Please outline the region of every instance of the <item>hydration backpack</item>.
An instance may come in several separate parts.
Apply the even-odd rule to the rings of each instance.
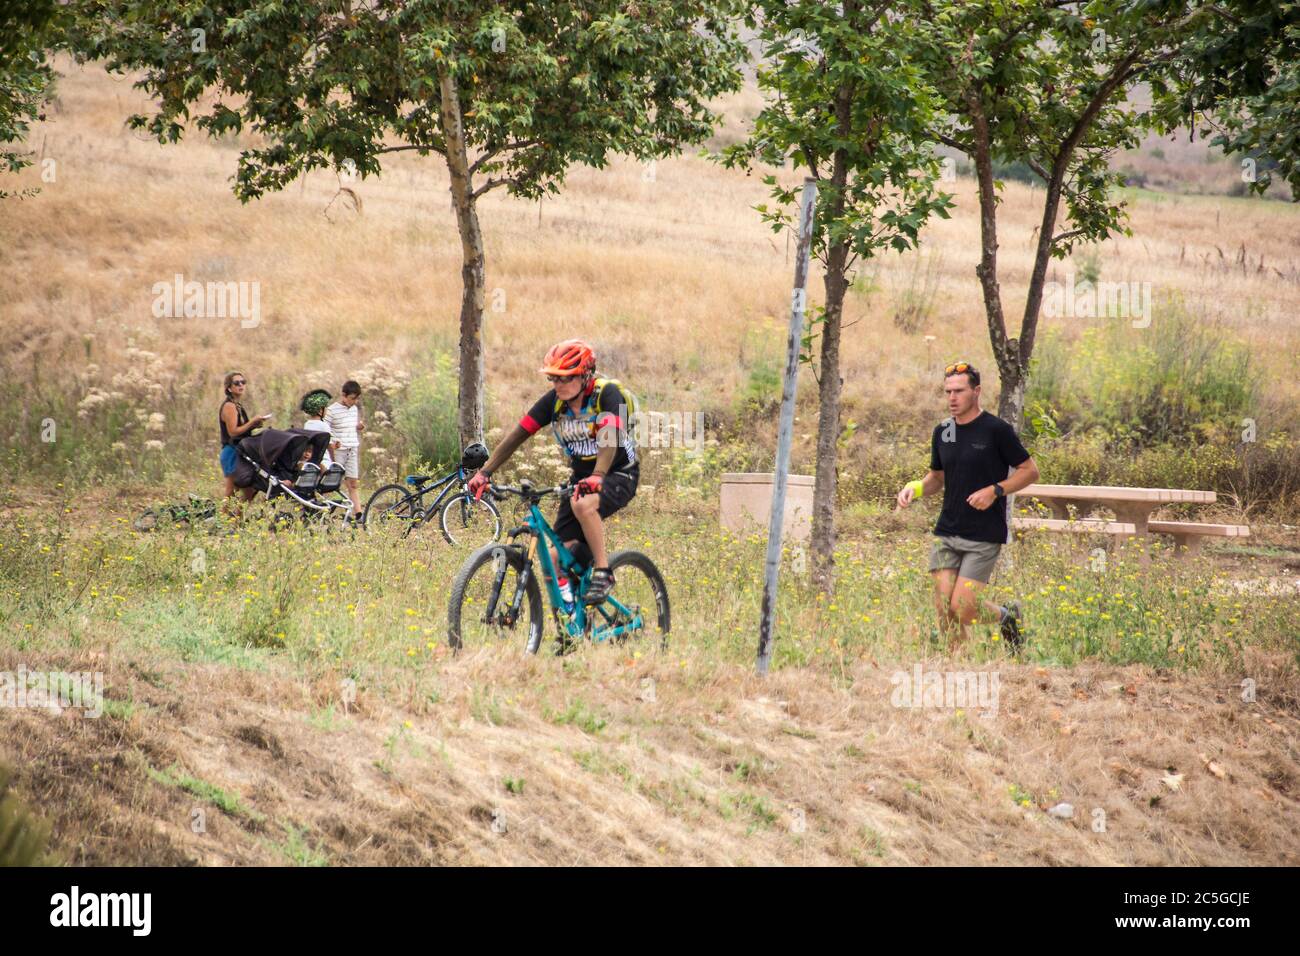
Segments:
[[[606,409],[602,407],[600,398],[603,390],[609,384],[615,385],[626,399],[627,405],[622,416],[624,429],[631,432],[634,428],[639,415],[639,401],[634,393],[632,392],[617,379],[597,377],[594,380],[595,411],[599,412],[611,411],[618,415],[619,409]],[[564,408],[565,402],[557,397],[554,406],[554,417],[558,419]]]

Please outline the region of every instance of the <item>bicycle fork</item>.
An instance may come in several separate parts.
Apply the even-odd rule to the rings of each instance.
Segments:
[[[515,590],[506,609],[498,614],[497,609],[506,574],[510,564],[504,545],[494,550],[494,576],[491,594],[485,616],[486,621],[502,626],[512,628],[518,619],[524,597],[533,572],[533,560],[538,540],[531,534],[525,549],[523,563],[516,580]]]

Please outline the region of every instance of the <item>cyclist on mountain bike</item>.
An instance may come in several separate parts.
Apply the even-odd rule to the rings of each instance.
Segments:
[[[572,471],[569,482],[575,486],[572,498],[561,501],[554,527],[558,536],[581,561],[590,558],[593,570],[583,604],[601,604],[615,585],[606,550],[603,520],[626,506],[635,495],[639,478],[639,462],[627,419],[632,403],[617,382],[595,378],[595,352],[583,341],[574,339],[561,342],[548,351],[541,369],[553,387],[519,420],[467,485],[477,500],[488,487],[491,475],[532,435],[548,424],[569,458]],[[590,555],[578,548],[579,543],[590,549]]]

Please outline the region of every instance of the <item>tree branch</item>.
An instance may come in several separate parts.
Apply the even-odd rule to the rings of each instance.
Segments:
[[[941,144],[957,150],[969,156],[972,151],[972,147],[953,138],[942,134],[936,133],[935,139]]]
[[[1075,237],[1086,233],[1085,229],[1079,228],[1058,234],[1051,239],[1051,247],[1055,248],[1064,242]]]
[[[806,142],[800,142],[800,148],[804,154],[804,158],[810,171],[812,178],[820,181],[821,177],[817,167],[817,158]]]
[[[511,143],[501,144],[490,149],[480,156],[470,165],[469,170],[471,175],[477,172],[483,165],[504,152],[522,149],[541,144],[541,139],[532,139]]]
[[[1110,74],[1102,83],[1061,145],[1054,159],[1053,176],[1058,174],[1057,166],[1062,166],[1062,159],[1067,165],[1069,157],[1111,95],[1122,83],[1133,75],[1132,67],[1139,57],[1139,51],[1135,49],[1118,62]],[[1062,167],[1060,174],[1065,173]]]
[[[446,156],[445,147],[441,147],[436,145],[403,145],[397,146],[384,147],[374,151],[377,154],[381,154],[415,150],[430,151]]]
[[[483,185],[473,191],[471,195],[473,199],[476,199],[485,193],[501,185],[519,185],[519,179],[510,177],[501,177],[487,180]]]

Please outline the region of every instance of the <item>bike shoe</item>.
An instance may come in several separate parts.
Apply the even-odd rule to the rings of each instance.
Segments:
[[[1001,636],[1011,650],[1017,654],[1023,646],[1023,638],[1020,627],[1022,616],[1019,604],[1015,602],[1011,602],[1006,605],[1007,613],[1000,625],[1000,632]]]
[[[584,605],[591,606],[600,604],[609,596],[616,583],[612,572],[607,568],[599,568],[592,571],[591,577],[587,588],[583,596]]]

